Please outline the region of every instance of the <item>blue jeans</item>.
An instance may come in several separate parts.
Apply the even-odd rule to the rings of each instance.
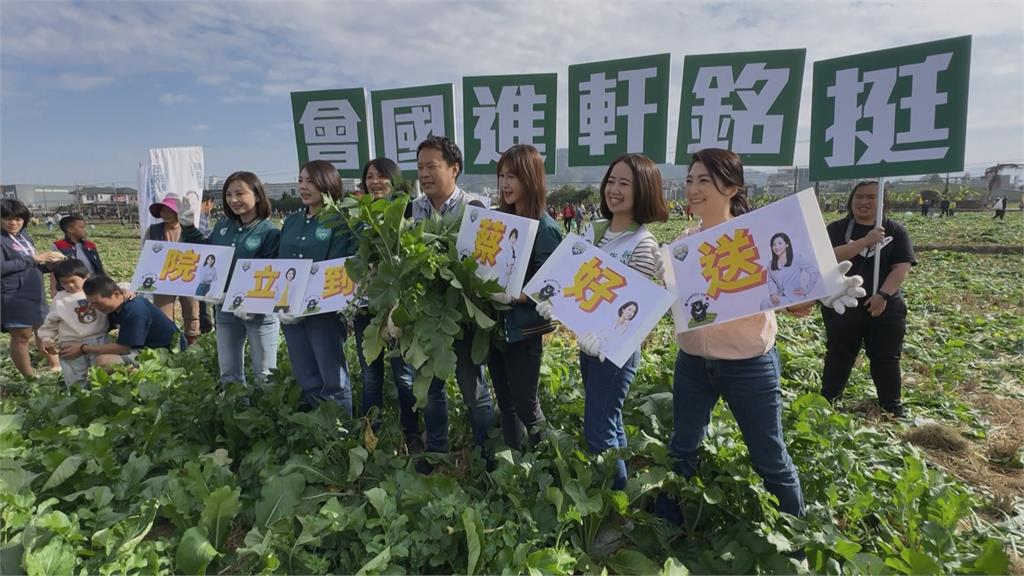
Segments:
[[[471,329],[464,327],[464,338],[454,342],[454,350],[457,359],[456,376],[468,413],[476,445],[483,448],[494,419],[494,405],[484,373],[483,366],[472,363],[471,352],[473,333]],[[424,422],[426,430],[426,451],[445,452],[449,451],[448,426],[448,407],[445,381],[435,378],[431,383],[424,412]]]
[[[680,350],[676,360],[673,387],[674,428],[668,450],[676,460],[675,471],[686,477],[693,477],[698,467],[698,449],[706,431],[713,408],[720,397],[724,398],[738,424],[748,448],[753,467],[762,478],[767,490],[778,498],[780,510],[798,516],[803,514],[804,502],[798,474],[784,443],[782,425],[782,403],[780,383],[780,362],[775,348],[761,356],[742,360],[716,360],[693,356]]]
[[[622,411],[629,388],[635,377],[640,359],[639,349],[620,368],[607,360],[601,362],[599,358],[580,352],[581,375],[584,387],[584,418],[583,427],[584,437],[588,451],[592,454],[599,454],[609,449],[625,448],[627,444],[623,420]],[[617,458],[612,490],[621,490],[625,488],[627,475],[625,461]]]
[[[257,383],[262,384],[276,367],[279,321],[275,315],[255,315],[251,320],[243,321],[234,316],[231,312],[224,312],[218,307],[216,314],[216,340],[221,383],[233,382],[245,384],[244,359],[244,346],[247,339],[249,343],[253,370]]]
[[[368,313],[357,313],[353,320],[355,331],[357,355],[362,374],[363,389],[361,405],[361,411],[364,416],[375,406],[383,410],[383,386],[385,373],[383,353],[371,362],[366,361],[363,351],[363,335],[372,318]],[[404,361],[399,355],[390,359],[394,382],[397,392],[401,425],[406,438],[418,436],[418,414],[414,411],[415,399],[413,391],[413,381],[415,374],[411,366]]]
[[[324,313],[305,317],[294,324],[282,324],[282,329],[287,343],[292,372],[301,389],[301,402],[314,407],[322,401],[332,401],[340,405],[350,417],[352,412],[352,394],[344,348],[347,331],[344,319],[336,313]]]

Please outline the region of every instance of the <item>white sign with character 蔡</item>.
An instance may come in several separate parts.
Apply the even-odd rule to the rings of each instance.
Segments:
[[[131,284],[133,290],[144,293],[194,297],[208,301],[219,301],[223,295],[234,251],[234,247],[147,240],[143,245]]]
[[[280,313],[296,315],[302,310],[302,301],[313,261],[301,259],[238,259],[223,304],[223,310],[227,312],[238,311],[253,314],[263,314]]]
[[[503,212],[468,205],[464,212],[457,240],[457,250],[461,257],[474,259],[478,264],[477,275],[485,280],[494,279],[504,288],[507,295],[517,298],[521,292],[538,227],[538,221]]]
[[[651,281],[645,276],[574,234],[569,234],[525,287],[524,292],[537,303],[550,299],[554,315],[580,338],[592,332],[600,339],[600,351],[610,361],[620,368],[640,346],[642,341],[669,308],[674,298],[673,294]]]
[[[812,188],[700,232],[684,236],[661,249],[666,263],[666,282],[677,298],[672,307],[676,334],[778,308],[784,308],[816,300],[842,291],[842,279]]]

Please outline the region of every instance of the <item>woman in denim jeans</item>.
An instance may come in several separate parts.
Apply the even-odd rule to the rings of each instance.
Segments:
[[[372,318],[367,309],[369,305],[364,301],[358,303],[358,310],[353,319],[356,338],[356,348],[362,374],[363,390],[361,405],[361,411],[365,416],[374,405],[381,411],[383,407],[383,385],[385,373],[383,354],[368,362],[363,353],[363,335]],[[397,391],[400,419],[407,447],[410,453],[423,452],[423,443],[419,435],[418,414],[414,409],[415,399],[413,388],[414,370],[399,356],[393,356],[390,360],[394,382]],[[394,192],[394,181],[399,172],[398,166],[390,159],[382,157],[371,160],[364,167],[361,182],[363,190],[375,199],[390,198]]]
[[[298,317],[284,313],[279,314],[294,377],[302,390],[300,402],[305,407],[313,407],[323,401],[336,402],[350,416],[352,411],[352,398],[348,367],[343,350],[347,332],[345,319],[334,312]],[[298,180],[299,194],[305,208],[289,215],[282,224],[280,244],[277,257],[285,259],[305,259],[317,262],[350,256],[355,250],[348,227],[332,229],[322,225],[317,216],[325,202],[324,197],[329,196],[334,200],[340,200],[343,194],[343,184],[337,169],[329,161],[315,160],[306,163],[301,169]],[[287,305],[287,292],[295,274],[294,268],[289,268],[284,275],[284,288],[276,309],[282,304]]]
[[[675,365],[673,388],[674,428],[668,450],[676,460],[675,471],[686,477],[692,477],[698,468],[698,449],[710,420],[712,410],[720,397],[724,397],[739,426],[748,447],[753,467],[762,478],[768,491],[775,495],[783,512],[798,516],[804,513],[804,500],[797,471],[787,450],[783,437],[779,358],[774,346],[777,328],[775,312],[769,311],[679,334],[676,339],[680,348]],[[744,182],[743,166],[738,156],[731,151],[720,149],[705,149],[692,155],[686,182],[686,196],[693,213],[700,218],[700,227],[686,231],[685,235],[710,228],[749,211]],[[677,519],[680,511],[665,508],[665,499],[659,499],[659,514]],[[809,314],[812,303],[786,310],[799,317]],[[833,297],[822,301],[840,309]]]
[[[668,210],[662,195],[662,178],[655,163],[641,154],[625,154],[612,163],[602,181],[600,209],[603,218],[591,224],[583,234],[587,241],[616,259],[650,278],[654,277],[661,260],[656,239],[645,227],[646,222],[667,222]],[[596,334],[588,333],[580,339],[580,366],[584,389],[584,439],[591,454],[599,454],[609,449],[623,448],[627,445],[622,414],[625,399],[638,368],[640,357],[639,348],[620,368],[604,358],[600,351],[600,340]],[[620,490],[626,488],[626,462],[618,459],[611,489]],[[547,301],[537,306],[538,314],[551,319],[551,303]]]
[[[254,173],[241,171],[232,174],[225,181],[222,189],[225,217],[221,219],[208,237],[195,227],[194,215],[189,204],[183,203],[178,216],[182,226],[181,239],[186,242],[235,247],[233,258],[225,285],[229,285],[236,261],[240,258],[276,258],[281,232],[270,221],[271,208],[269,199],[259,178]],[[244,360],[245,342],[249,342],[253,373],[258,383],[263,383],[275,368],[279,337],[279,322],[276,316],[269,314],[250,314],[226,311],[219,307],[216,312],[216,339],[221,383],[233,382],[245,384]]]

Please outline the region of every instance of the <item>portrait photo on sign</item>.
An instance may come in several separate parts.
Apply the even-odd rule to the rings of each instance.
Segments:
[[[303,299],[312,264],[312,260],[294,259],[244,259],[238,261],[228,289],[224,304],[226,310],[258,314],[280,313],[298,315],[305,305]]]
[[[752,315],[761,312],[810,302],[835,293],[841,284],[841,276],[812,188],[703,231],[682,237],[661,248],[666,262],[666,284],[678,296],[672,307],[677,333]]]
[[[234,251],[233,247],[147,240],[143,245],[133,276],[131,287],[136,291],[155,294],[181,296],[193,296],[201,300],[219,301],[223,295]]]
[[[673,294],[651,281],[645,276],[574,234],[569,234],[527,284],[523,291],[536,302],[551,301],[554,316],[580,338],[591,332],[599,338],[601,351],[609,361],[620,367],[639,348],[642,341],[669,308],[674,298]]]
[[[538,221],[495,210],[471,206],[465,208],[456,245],[460,257],[473,259],[477,264],[477,275],[484,280],[496,280],[508,296],[517,297],[521,292],[538,227]]]

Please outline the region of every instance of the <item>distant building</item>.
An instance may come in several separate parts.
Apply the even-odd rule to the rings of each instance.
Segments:
[[[41,210],[45,212],[55,210],[59,207],[73,205],[76,201],[74,194],[75,187],[66,185],[11,184],[10,184],[0,186],[0,192],[3,198],[15,198],[26,204],[30,210],[37,211]]]

